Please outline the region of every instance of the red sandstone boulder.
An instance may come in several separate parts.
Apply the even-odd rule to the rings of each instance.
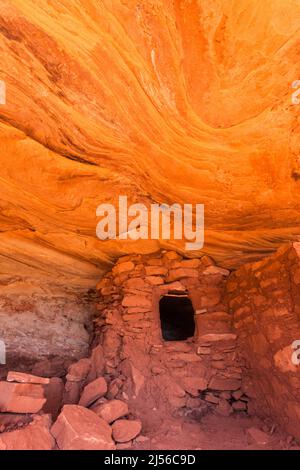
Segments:
[[[86,386],[84,389],[79,402],[79,405],[87,407],[106,394],[108,389],[107,384],[104,378],[103,377],[99,377],[99,378],[95,380]]]
[[[39,384],[18,384],[6,382],[0,382],[0,412],[27,413],[38,413],[43,407],[46,402],[46,399],[44,395],[44,387]]]
[[[123,419],[117,421],[112,425],[112,429],[113,437],[116,442],[123,443],[130,441],[136,437],[140,433],[142,428],[142,424],[141,421],[137,420],[131,421]]]
[[[77,382],[84,381],[87,377],[90,371],[91,367],[91,359],[87,358],[84,358],[73,364],[69,367],[68,372],[66,378],[68,381]]]
[[[128,406],[126,403],[120,400],[112,400],[97,406],[93,408],[93,410],[97,415],[103,419],[108,423],[111,423],[129,414]]]
[[[10,382],[24,383],[41,384],[49,384],[50,380],[49,378],[40,377],[24,373],[10,371],[7,376],[7,381]]]
[[[151,285],[154,286],[156,286],[164,284],[164,279],[162,277],[156,276],[147,276],[146,278],[145,276],[145,281]]]
[[[237,335],[232,333],[208,333],[198,338],[198,342],[202,345],[207,343],[226,342],[231,342],[234,344],[237,339]]]
[[[0,434],[0,450],[52,450],[55,445],[54,439],[50,432],[51,421],[50,416],[46,415],[41,416],[36,416],[32,422],[24,428],[14,431]]]
[[[65,405],[55,424],[52,427],[51,431],[56,440],[59,449],[64,450],[115,450],[116,447],[111,437],[112,431],[109,425],[92,411],[80,406],[72,405]]]
[[[126,289],[131,291],[131,290],[135,291],[136,290],[144,291],[148,291],[150,286],[142,279],[140,278],[131,278],[125,282],[124,286]]]

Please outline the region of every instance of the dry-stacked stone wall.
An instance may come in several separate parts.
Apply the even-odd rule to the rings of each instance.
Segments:
[[[200,259],[184,259],[176,253],[168,251],[152,255],[130,255],[119,259],[114,268],[97,285],[102,298],[98,305],[98,314],[95,320],[96,341],[102,344],[105,357],[105,372],[110,378],[111,396],[129,400],[131,409],[135,409],[137,414],[142,416],[145,409],[152,410],[151,420],[162,410],[182,413],[200,415],[212,407],[225,416],[236,411],[246,412],[248,399],[241,389],[241,370],[236,359],[236,346],[237,336],[232,330],[232,318],[223,300],[225,285],[230,271],[217,267],[206,255]],[[195,315],[195,335],[185,341],[164,341],[162,335],[159,308],[159,302],[162,297],[170,292],[187,295],[191,300]]]
[[[243,367],[243,391],[253,398],[249,410],[254,414],[271,416],[294,436],[300,437],[300,405],[299,398],[300,384],[299,367],[297,361],[300,356],[293,347],[294,342],[300,340],[300,242],[282,246],[274,255],[254,264],[248,264],[231,274],[227,284],[229,306],[234,318],[234,326],[238,336],[239,361]]]

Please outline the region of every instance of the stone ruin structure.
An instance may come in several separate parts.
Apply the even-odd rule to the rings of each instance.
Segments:
[[[113,270],[104,277],[97,286],[101,294],[101,299],[98,305],[99,316],[95,320],[97,339],[103,346],[106,363],[106,370],[115,383],[122,385],[122,395],[130,402],[130,406],[143,420],[154,420],[155,413],[180,411],[184,413],[190,413],[196,410],[200,415],[207,410],[206,403],[218,407],[220,412],[226,414],[233,410],[247,410],[247,398],[241,389],[242,371],[237,361],[236,346],[237,337],[233,330],[232,317],[226,304],[224,294],[229,271],[218,267],[207,257],[199,259],[184,259],[175,252],[163,252],[155,255],[133,255],[119,259]],[[189,321],[189,315],[192,316],[192,328],[185,337],[179,335]],[[163,319],[164,309],[167,309],[167,318]],[[176,317],[176,308],[183,321]],[[180,340],[176,340],[178,332]]]
[[[40,376],[32,374],[37,371],[36,365],[29,373],[10,371],[4,381],[0,382],[0,449],[112,449],[137,448],[147,442],[149,432],[159,426],[162,417],[191,419],[200,425],[203,418],[211,413],[221,417],[242,416],[270,418],[279,428],[290,435],[287,442],[300,441],[299,366],[293,359],[293,343],[300,338],[300,243],[291,243],[282,247],[277,253],[259,262],[247,264],[233,272],[217,266],[207,255],[197,259],[185,259],[176,252],[164,251],[147,255],[130,255],[120,258],[112,269],[98,283],[97,313],[94,318],[94,332],[90,355],[72,363],[58,378],[51,369],[40,370]],[[251,436],[262,446],[269,437],[263,431],[251,428]]]

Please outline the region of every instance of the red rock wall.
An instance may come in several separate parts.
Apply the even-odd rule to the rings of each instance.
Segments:
[[[232,333],[232,319],[222,299],[226,280],[230,272],[213,265],[209,258],[204,257],[200,260],[184,260],[175,252],[164,252],[154,255],[144,255],[128,256],[120,259],[112,271],[105,276],[98,285],[101,295],[101,300],[98,306],[99,314],[95,320],[97,341],[102,344],[106,362],[105,371],[111,382],[114,396],[129,400],[131,409],[146,422],[155,419],[155,411],[160,417],[162,409],[165,413],[180,409],[184,413],[202,412],[211,403],[218,407],[219,413],[230,414],[234,409],[247,410],[246,399],[241,392],[241,370],[236,361],[236,335]],[[161,332],[159,313],[159,299],[171,290],[188,293],[194,307],[196,328],[195,336],[185,341],[164,342]],[[150,409],[151,416],[145,416]]]
[[[295,243],[290,245],[285,245],[274,255],[260,262],[245,265],[230,276],[227,286],[227,295],[238,338],[240,361],[243,365],[243,391],[253,398],[251,402],[254,412],[271,416],[276,421],[286,428],[292,435],[300,437],[300,414],[299,391],[300,387],[299,366],[293,365],[292,358],[293,350],[291,346],[295,340],[300,340],[300,243]]]
[[[24,289],[24,294],[0,295],[0,340],[4,342],[6,347],[6,365],[0,365],[0,377],[10,369],[28,371],[42,360],[42,369],[47,369],[49,374],[56,376],[58,370],[64,369],[65,362],[68,366],[71,362],[88,355],[92,330],[92,319],[95,308],[95,298],[86,294],[78,295],[52,292],[44,295],[28,292]],[[46,359],[50,360],[49,366],[44,365]]]

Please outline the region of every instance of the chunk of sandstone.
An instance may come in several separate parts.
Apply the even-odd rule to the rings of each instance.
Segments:
[[[199,337],[198,341],[200,344],[209,343],[214,343],[224,341],[229,341],[234,343],[237,339],[237,335],[232,333],[208,333]]]
[[[65,405],[55,424],[51,427],[51,432],[55,438],[58,446],[60,450],[115,450],[116,447],[111,437],[112,430],[106,421],[97,416],[94,412],[83,407],[75,405]]]
[[[181,257],[177,252],[173,251],[169,251],[165,253],[164,252],[164,257],[169,260],[176,260],[181,259]]]
[[[122,303],[123,307],[151,307],[152,303],[151,304],[151,300],[144,296],[134,295],[126,295],[123,300]]]
[[[82,381],[86,379],[90,371],[91,365],[91,359],[87,358],[84,358],[73,364],[69,367],[68,372],[66,379],[73,382],[78,382]]]
[[[128,405],[124,402],[120,400],[112,400],[93,408],[94,412],[100,417],[105,420],[109,424],[125,416],[129,413]]]
[[[130,441],[140,434],[142,427],[142,423],[138,420],[133,420],[131,421],[123,419],[115,422],[112,426],[112,431],[114,440],[119,443],[124,443]]]
[[[200,260],[198,259],[191,259],[189,260],[183,260],[178,262],[174,262],[174,264],[172,264],[172,268],[174,269],[181,268],[186,268],[188,269],[193,268],[197,269],[198,268],[200,264]]]
[[[203,272],[204,275],[212,275],[219,274],[223,276],[229,276],[230,272],[229,270],[220,267],[214,266],[208,266]]]
[[[167,282],[172,282],[186,278],[198,278],[198,272],[196,269],[188,268],[177,268],[179,269],[174,269],[170,270],[169,275],[167,279]]]
[[[24,373],[10,371],[7,376],[7,381],[10,382],[24,383],[29,384],[29,383],[36,384],[49,384],[50,380],[49,378],[39,377],[37,376]]]
[[[27,426],[21,429],[14,431],[0,434],[0,450],[29,450],[27,451],[36,450],[52,450],[55,445],[55,441],[50,432],[51,420],[50,416],[46,415],[41,416],[36,416],[32,422]]]
[[[84,389],[79,402],[79,405],[87,407],[103,396],[107,393],[107,384],[104,378],[100,377],[87,385]]]
[[[241,385],[241,381],[237,379],[224,378],[214,376],[216,377],[213,377],[209,384],[209,388],[213,390],[226,391],[234,391],[239,389]]]
[[[150,266],[146,267],[146,276],[163,276],[167,275],[168,272],[167,268],[158,266]]]
[[[133,262],[129,261],[121,263],[120,263],[116,265],[113,269],[114,274],[116,275],[129,272],[133,270],[135,266]]]
[[[46,399],[44,395],[44,387],[39,384],[20,384],[5,382],[0,382],[0,412],[25,413],[38,413],[43,407],[46,402]]]

